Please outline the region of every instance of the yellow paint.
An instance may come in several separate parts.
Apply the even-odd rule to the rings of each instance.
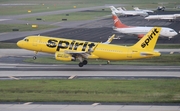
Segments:
[[[100,43],[87,41],[74,40],[61,38],[57,38],[41,36],[29,36],[22,40],[18,41],[17,45],[22,48],[25,49],[34,51],[38,52],[42,52],[55,54],[56,59],[58,60],[67,61],[71,61],[71,58],[79,59],[81,63],[83,58],[83,60],[90,59],[102,59],[110,61],[111,60],[117,60],[115,61],[122,60],[128,60],[146,58],[150,58],[155,56],[159,56],[161,55],[159,52],[153,51],[160,33],[161,29],[160,27],[154,27],[151,31],[146,34],[143,38],[138,41],[135,45],[127,47],[128,46],[124,46],[109,44]]]
[[[28,10],[28,13],[31,13],[31,10]]]
[[[39,26],[37,25],[32,25],[32,28],[37,28]]]

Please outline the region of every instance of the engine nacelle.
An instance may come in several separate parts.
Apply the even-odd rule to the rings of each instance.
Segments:
[[[56,60],[65,61],[75,61],[75,59],[76,58],[72,57],[72,55],[64,53],[65,52],[56,52],[55,54],[55,58]]]

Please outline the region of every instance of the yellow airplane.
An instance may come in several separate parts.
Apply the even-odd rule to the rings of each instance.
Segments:
[[[79,67],[82,67],[88,63],[87,59],[102,59],[110,61],[111,60],[115,61],[120,60],[129,60],[145,58],[150,58],[155,56],[159,56],[161,55],[159,52],[153,51],[160,33],[161,29],[160,27],[154,27],[141,39],[135,44],[132,46],[122,46],[110,44],[107,44],[110,42],[115,35],[114,35],[107,41],[108,43],[101,43],[85,41],[67,39],[61,38],[57,38],[41,36],[29,36],[17,42],[17,45],[21,48],[37,52],[42,52],[55,54],[55,58],[56,60],[65,61],[73,61],[80,60]],[[36,55],[32,58],[36,59]]]

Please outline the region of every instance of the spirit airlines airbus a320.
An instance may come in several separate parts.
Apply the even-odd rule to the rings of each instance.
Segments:
[[[161,29],[160,27],[154,27],[153,29],[146,34],[143,38],[138,41],[135,45],[127,47],[128,46],[122,46],[110,44],[100,43],[85,41],[75,40],[60,38],[56,38],[41,36],[29,36],[17,42],[17,45],[21,48],[37,52],[41,52],[50,53],[54,54],[56,60],[65,61],[73,61],[80,60],[79,67],[82,67],[88,63],[86,59],[100,59],[117,61],[118,60],[128,60],[146,58],[150,58],[155,56],[159,56],[161,55],[159,52],[153,51],[160,33]]]

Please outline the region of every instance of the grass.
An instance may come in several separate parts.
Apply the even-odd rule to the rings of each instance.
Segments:
[[[115,64],[126,65],[174,65],[172,66],[178,65],[179,67],[180,63],[180,55],[178,54],[165,54],[159,57],[156,57],[147,59],[131,60],[115,61],[111,61],[110,65],[111,64]],[[79,62],[80,61],[72,62],[67,62],[59,61],[55,60],[55,59],[52,54],[52,57],[39,57],[35,60],[34,60],[31,58],[24,59],[24,62],[35,63],[40,63],[57,64],[78,64]],[[107,60],[88,60],[88,64],[107,64]]]
[[[44,20],[45,21],[51,22],[49,21],[58,22],[63,20],[61,19],[67,19],[67,21],[74,21],[89,20],[96,19],[96,18],[108,15],[110,15],[110,9],[107,11],[98,10],[92,11],[79,12],[71,13],[66,13],[70,15],[67,16],[66,14],[61,14],[50,16],[40,16],[28,18],[24,18],[23,20],[32,21],[36,21],[36,18],[40,18]]]
[[[0,26],[0,32],[13,32],[13,29],[19,29],[19,31],[33,31],[46,29],[55,28],[58,26],[46,25],[36,25],[39,27],[34,28],[33,29],[31,24],[28,25],[24,24],[10,24],[6,25],[2,24]],[[34,23],[33,25],[35,25]]]
[[[109,80],[97,79],[93,80],[83,79],[77,79],[75,80],[22,80],[0,81],[0,101],[3,102],[30,102],[28,101],[35,102],[127,102],[132,103],[136,102],[147,103],[180,103],[180,83],[179,79],[154,79],[125,80]]]
[[[160,49],[176,49],[180,48],[180,44],[157,44],[155,48]]]
[[[75,5],[76,7],[77,8],[88,7],[93,6],[92,4],[88,4],[80,3],[78,5],[78,0],[72,1],[65,0],[67,1],[61,0],[53,0],[49,1],[45,0],[30,0],[32,1],[26,0],[20,0],[12,1],[14,0],[10,0],[6,2],[3,3],[8,4],[33,4],[31,5],[13,5],[1,6],[0,9],[1,10],[0,15],[15,15],[24,14],[28,14],[28,10],[31,10],[31,13],[45,12],[59,10],[73,9],[74,7]]]
[[[20,48],[15,44],[17,43],[6,43],[0,42],[0,49],[15,49]]]
[[[167,7],[175,7],[179,2],[179,0],[170,0],[172,1],[166,0],[150,0],[152,1],[146,0],[130,0],[126,1],[122,0],[85,0],[50,0],[52,1],[44,0],[0,0],[0,3],[3,4],[35,4],[33,5],[17,5],[1,6],[0,9],[0,15],[10,15],[27,14],[29,9],[30,10],[33,12],[31,13],[44,12],[57,10],[72,9],[73,9],[75,5],[77,8],[90,7],[99,6],[103,6],[106,4],[127,4],[129,5],[125,7],[128,9],[132,9],[132,6],[137,6],[141,8],[155,8],[160,5],[164,5]]]

